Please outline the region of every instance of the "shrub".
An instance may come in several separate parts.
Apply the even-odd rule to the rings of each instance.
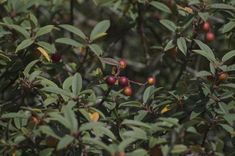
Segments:
[[[234,37],[235,19],[235,2],[214,0],[210,1],[202,0],[181,1],[165,0],[72,0],[0,0],[0,133],[0,155],[24,156],[33,155],[45,156],[56,155],[67,156],[80,155],[145,156],[175,156],[179,155],[192,156],[230,156],[235,155],[235,133],[234,129],[235,111],[235,83],[234,79],[235,63]]]

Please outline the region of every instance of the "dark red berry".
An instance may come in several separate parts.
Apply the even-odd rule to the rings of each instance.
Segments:
[[[133,95],[132,94],[132,88],[129,86],[128,86],[124,88],[123,91],[124,95],[129,96]]]
[[[61,54],[55,53],[51,55],[51,60],[55,63],[60,61],[61,59]]]
[[[156,79],[153,77],[148,77],[147,82],[149,85],[154,85],[156,83]]]
[[[119,66],[121,69],[125,69],[127,64],[126,65],[126,61],[124,59],[120,59],[119,62]]]
[[[215,37],[214,33],[210,32],[207,32],[205,35],[205,41],[210,42],[214,40],[215,38]]]
[[[108,76],[105,81],[106,81],[106,83],[110,86],[114,85],[116,81],[116,78],[113,76]]]
[[[128,86],[129,82],[128,78],[124,76],[121,76],[120,78],[119,76],[118,83],[121,87],[125,87]]]
[[[207,32],[210,31],[210,23],[206,21],[207,22],[203,22],[201,26],[201,28],[203,32]]]

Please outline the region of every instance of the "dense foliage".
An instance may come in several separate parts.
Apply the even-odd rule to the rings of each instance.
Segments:
[[[229,0],[62,0],[0,0],[0,155],[7,156],[31,156],[35,155],[44,156],[106,155],[119,156],[184,156],[234,156],[235,152],[235,61],[235,0]]]

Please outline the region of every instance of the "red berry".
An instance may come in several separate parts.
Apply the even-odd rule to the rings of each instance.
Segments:
[[[116,78],[113,76],[108,76],[106,79],[106,83],[110,86],[114,85],[116,81]]]
[[[201,27],[202,31],[207,32],[210,30],[210,23],[206,21],[207,22],[203,22]]]
[[[51,60],[55,63],[60,61],[61,59],[61,54],[55,53],[51,55]]]
[[[125,60],[124,59],[120,59],[119,62],[119,66],[121,69],[125,69],[127,65]]]
[[[207,32],[205,35],[205,40],[208,42],[210,42],[214,40],[215,38],[215,37],[214,33],[210,32]]]
[[[227,80],[228,76],[228,74],[224,72],[222,72],[218,74],[218,79],[219,81],[223,81]]]
[[[123,91],[124,95],[129,96],[133,95],[132,94],[132,88],[128,86],[124,88]]]
[[[148,77],[147,82],[149,85],[154,85],[156,83],[156,79],[153,77]]]
[[[118,83],[121,87],[125,87],[128,86],[129,82],[128,78],[124,76],[121,76],[120,78],[119,76]]]

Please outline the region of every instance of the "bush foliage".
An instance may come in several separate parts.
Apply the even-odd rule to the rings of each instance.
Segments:
[[[134,156],[235,156],[235,83],[234,78],[235,64],[235,40],[234,36],[235,20],[235,0],[81,0],[0,0],[0,153],[4,156],[45,156],[56,155],[60,156],[91,155]]]

